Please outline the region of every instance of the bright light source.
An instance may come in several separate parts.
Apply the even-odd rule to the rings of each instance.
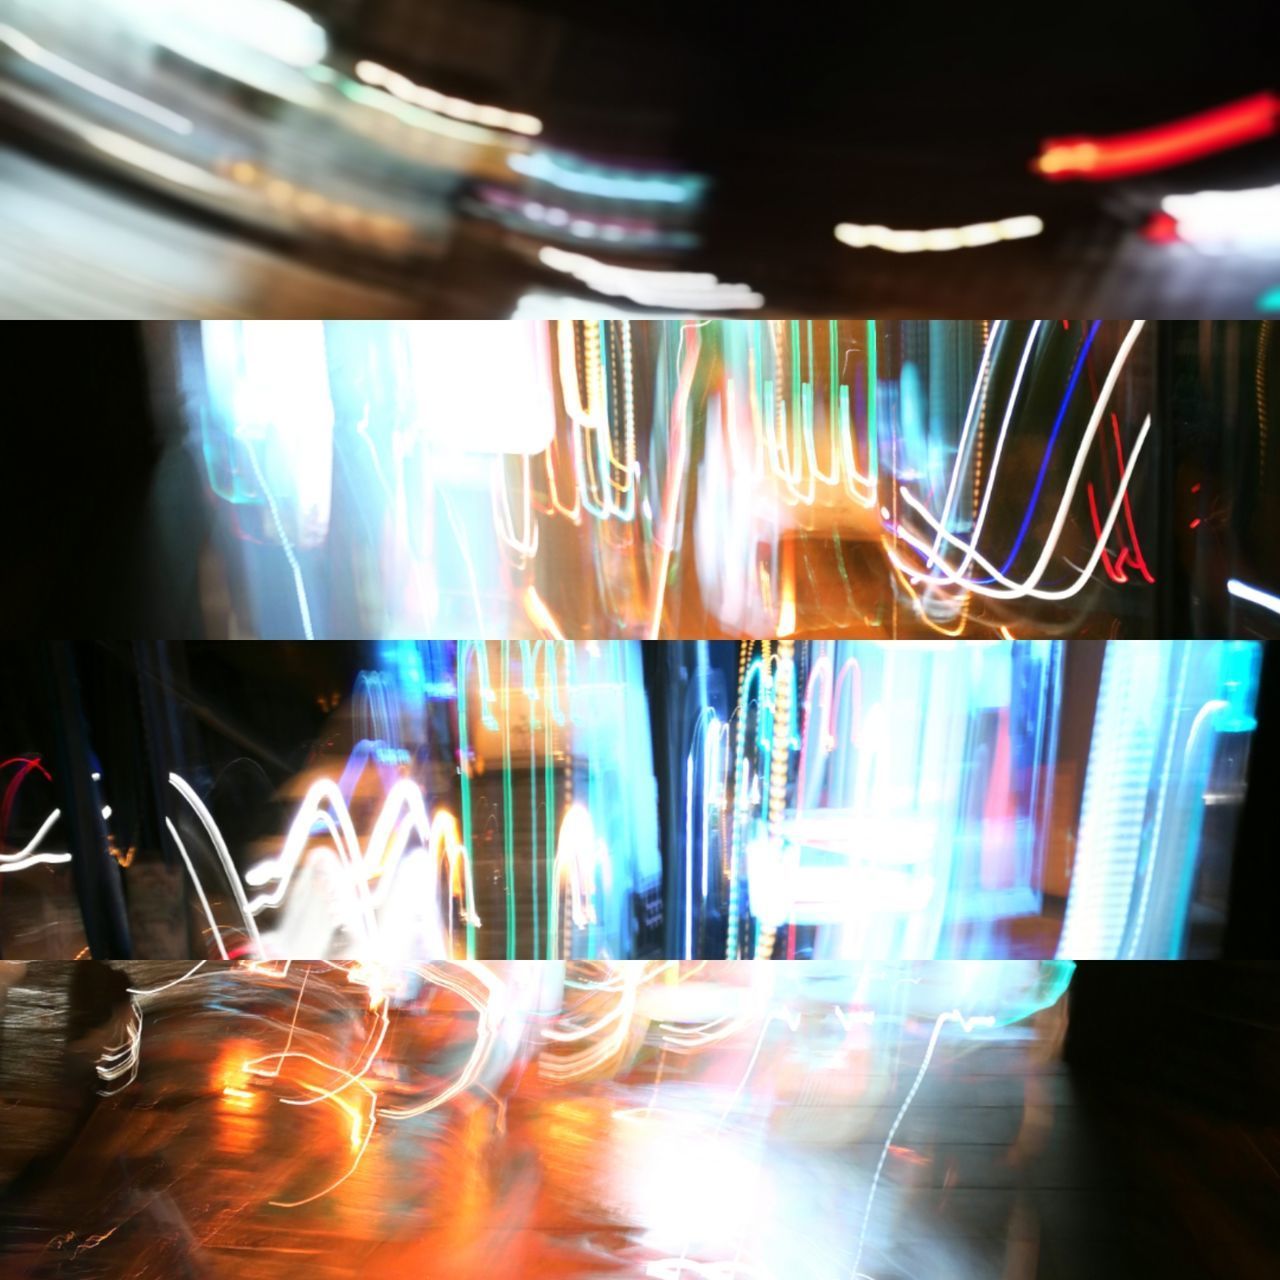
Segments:
[[[203,63],[200,50],[211,38],[224,40],[264,55],[289,66],[308,67],[323,59],[328,45],[325,29],[308,14],[285,0],[217,0],[217,4],[198,0],[108,0],[129,15],[146,23],[158,42]]]
[[[1163,213],[1174,220],[1177,239],[1198,246],[1242,249],[1280,250],[1280,185],[1271,187],[1236,191],[1210,191],[1165,197],[1160,204]]]
[[[695,180],[637,173],[612,172],[575,166],[545,152],[529,154],[515,154],[509,157],[508,164],[515,171],[534,180],[571,192],[599,197],[644,202],[681,204],[688,202],[696,193],[698,184]]]
[[[899,230],[880,225],[838,224],[833,233],[840,242],[854,248],[870,247],[898,253],[931,251],[942,252],[971,247],[979,247],[999,242],[1032,237],[1040,234],[1044,228],[1042,221],[1034,215],[1012,217],[997,221],[977,223],[957,228],[943,228],[927,230]]]
[[[178,134],[185,135],[192,133],[193,126],[190,120],[118,85],[48,50],[10,26],[0,24],[0,43],[6,44],[20,56],[41,69],[102,99],[130,111]]]
[[[669,272],[620,267],[579,254],[547,246],[539,251],[539,261],[545,266],[572,276],[595,292],[610,296],[626,297],[640,305],[696,312],[708,310],[755,310],[764,307],[764,297],[744,284],[726,284],[710,273]]]
[[[1235,597],[1280,615],[1280,597],[1260,590],[1235,579],[1230,579],[1227,584],[1228,592]]]
[[[1270,136],[1280,124],[1280,96],[1267,92],[1209,110],[1187,118],[1120,135],[1102,138],[1081,137],[1046,141],[1031,167],[1050,180],[1077,179],[1104,180],[1157,171],[1186,163]]]
[[[534,116],[489,105],[477,104],[416,84],[407,77],[370,60],[360,60],[355,67],[356,77],[365,83],[385,90],[398,99],[448,118],[469,124],[508,131],[527,136],[536,136],[542,132],[542,122]]]
[[[417,403],[416,429],[437,447],[469,452],[535,454],[547,448],[554,434],[556,421],[549,346],[546,330],[542,325],[516,325],[502,320],[459,323],[419,321],[406,322]]]

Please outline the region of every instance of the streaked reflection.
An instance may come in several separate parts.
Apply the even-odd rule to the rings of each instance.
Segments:
[[[4,1219],[7,1260],[19,1267],[45,1249],[69,1275],[235,1264],[248,1275],[274,1275],[323,1249],[327,1274],[386,1274],[417,1265],[448,1276],[572,1274],[813,1276],[886,1272],[908,1258],[958,1274],[984,1274],[947,1202],[970,1177],[979,1188],[1002,1161],[1029,1176],[1054,1140],[1054,1081],[1071,965],[450,964],[400,971],[299,962],[287,965],[129,966],[129,977],[72,975],[69,966],[5,966],[4,1047]],[[83,1103],[79,1116],[58,1113],[54,1080]],[[972,1142],[986,1144],[988,1161],[972,1164]],[[25,1138],[14,1127],[18,1114],[33,1120]],[[1001,1224],[984,1229],[1002,1252]]]
[[[915,960],[992,957],[1135,959],[1216,955],[1229,919],[1237,824],[1246,793],[1263,648],[1250,642],[696,642],[457,642],[323,647],[312,674],[291,671],[300,656],[286,646],[178,646],[133,670],[114,657],[85,690],[92,717],[74,700],[32,706],[11,689],[18,729],[52,738],[53,750],[6,754],[2,768],[0,936],[8,956],[68,956],[81,935],[96,954],[283,960],[300,956],[396,968],[462,958]],[[260,705],[274,706],[252,734],[236,727]],[[365,660],[346,695],[327,683]]]

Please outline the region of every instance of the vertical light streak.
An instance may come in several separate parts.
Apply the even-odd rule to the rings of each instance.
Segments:
[[[684,955],[686,959],[693,959],[693,809],[694,787],[694,758],[692,750],[686,760],[686,819],[685,842],[685,915],[684,928],[685,938]]]
[[[883,1168],[897,1131],[924,1079],[935,1052],[943,1027],[950,1021],[958,1021],[966,1033],[979,1026],[988,1027],[994,1025],[995,1019],[988,1016],[965,1018],[955,1009],[937,1016],[923,1059],[911,1086],[892,1123],[882,1146],[867,1196],[853,1267],[853,1280],[870,1280],[860,1271],[870,1219]]]
[[[1165,809],[1170,791],[1186,785],[1191,759],[1201,730],[1212,717],[1229,706],[1227,700],[1213,699],[1203,705],[1193,719],[1187,735],[1182,756],[1182,769],[1176,780],[1171,776],[1170,769],[1175,739],[1176,721],[1180,712],[1190,653],[1184,656],[1178,692],[1173,705],[1175,721],[1171,727],[1168,748],[1160,781],[1157,813],[1150,838],[1148,864],[1143,880],[1138,912],[1131,935],[1126,958],[1134,959],[1140,944],[1155,876]]]
[[[213,914],[201,880],[196,873],[186,849],[171,819],[165,817],[166,826],[176,846],[196,892],[203,912],[208,923],[221,959],[228,960],[228,955]]]
[[[686,467],[689,403],[701,345],[698,324],[681,325],[681,345],[684,350],[671,420],[671,453],[664,485],[660,529],[654,533],[658,551],[658,564],[655,572],[649,634],[649,639],[657,639],[661,631],[663,611],[676,525],[680,510],[679,486],[683,481]]]
[[[514,796],[511,778],[511,739],[510,674],[511,668],[510,641],[503,640],[500,644],[501,696],[501,733],[503,756],[502,780],[503,796],[503,824],[506,921],[507,928],[506,949],[508,961],[516,958],[516,930],[517,926],[514,833]]]
[[[985,523],[1005,442],[1027,365],[1042,322],[1036,321],[1033,325],[1018,365],[1014,383],[1007,402],[993,453],[980,508],[969,541],[976,547]],[[962,561],[959,571],[962,575],[967,569],[971,556]],[[980,378],[980,384],[985,390],[985,380]]]
[[[1068,586],[1055,589],[1039,589],[1036,585],[1043,576],[1056,549],[1078,481],[1084,457],[1091,445],[1102,405],[1101,401],[1080,448],[1070,482],[1061,500],[1054,526],[1031,576],[1019,584],[1009,579],[969,543],[943,530],[943,538],[958,550],[972,554],[972,558],[999,586],[993,587],[984,582],[964,578],[942,560],[937,566],[945,580],[964,585],[966,589],[993,598],[1016,598],[1026,596],[1043,600],[1062,600],[1075,595],[1096,570],[1103,551],[1120,516],[1124,497],[1151,427],[1150,416],[1145,420],[1139,432],[1103,529],[1085,566]],[[918,499],[903,488],[899,490],[906,504],[934,529],[941,528]],[[927,554],[923,542],[899,527],[900,538],[922,555]],[[905,575],[910,572],[890,550],[890,557]]]
[[[1012,548],[1001,569],[1001,573],[1007,573],[1023,544],[1030,526],[1046,477],[1053,449],[1090,349],[1101,325],[1101,321],[1093,321],[1079,353],[1047,442],[1032,494]],[[1104,403],[1108,399],[1115,380],[1110,375],[1099,398],[1099,403]],[[1137,322],[1129,331],[1136,341],[1136,334],[1141,328],[1141,322]],[[1124,354],[1128,355],[1128,347],[1121,346]],[[1113,364],[1113,373],[1118,369]]]
[[[987,368],[999,340],[1004,322],[997,320],[994,324],[989,338],[983,349],[977,374],[962,427],[951,475],[940,518],[940,527],[931,553],[926,562],[926,568],[932,568],[937,558],[943,532],[950,518],[962,466],[974,417],[984,385]],[[1034,332],[1028,343],[1024,357],[1034,339]]]
[[[175,773],[170,773],[169,783],[188,803],[209,837],[241,914],[242,921],[251,943],[251,949],[256,958],[263,955],[262,942],[236,867],[216,822],[196,793],[185,780]]]

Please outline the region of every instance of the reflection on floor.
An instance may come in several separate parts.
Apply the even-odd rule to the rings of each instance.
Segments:
[[[609,1022],[627,992],[570,982],[551,993],[558,970],[541,965],[517,1035],[503,1039],[472,1090],[415,1118],[392,1122],[395,1105],[440,1090],[464,1070],[479,1027],[466,1003],[429,990],[398,1010],[366,1081],[383,1111],[371,1135],[361,1106],[312,1093],[316,1108],[276,1104],[307,1097],[305,1079],[250,1080],[244,1064],[289,1034],[294,1049],[341,1048],[348,1063],[375,1057],[345,971],[313,967],[305,1004],[297,988],[218,971],[148,1007],[136,1080],[109,1098],[93,1092],[92,1057],[119,1036],[69,1006],[68,965],[36,965],[9,975],[0,1029],[0,1272],[16,1276],[134,1277],[563,1276],[978,1278],[1274,1276],[1280,1206],[1277,1131],[1182,1108],[1131,1081],[1103,1092],[1074,1078],[1059,1058],[1065,1001],[1013,1026],[973,1027],[925,1015],[914,994],[893,1019],[827,1004],[779,979],[766,1017],[746,1016],[739,980],[714,969],[682,994],[670,985],[647,1011],[628,1004],[632,1028]],[[546,1034],[565,1025],[566,1009],[609,1050],[574,1064]],[[186,972],[167,965],[134,966],[133,981],[157,987]],[[650,1032],[693,1026],[697,1052],[677,1052]],[[898,979],[926,992],[932,975]]]

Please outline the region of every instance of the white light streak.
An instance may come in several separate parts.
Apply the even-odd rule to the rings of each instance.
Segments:
[[[618,266],[548,245],[539,250],[538,258],[543,266],[572,276],[593,291],[611,297],[624,297],[640,305],[696,312],[707,310],[758,310],[764,306],[765,298],[747,285],[722,283],[714,274],[649,270]]]
[[[1045,229],[1041,219],[1032,214],[967,225],[962,227],[925,230],[899,230],[880,225],[839,223],[834,231],[835,239],[852,248],[875,248],[895,253],[940,252],[984,246],[1000,242],[1035,237]]]
[[[1234,597],[1280,615],[1280,596],[1273,595],[1246,584],[1236,579],[1229,579],[1227,585],[1228,593]]]
[[[1205,191],[1189,194],[1166,196],[1161,203],[1162,211],[1176,221],[1178,239],[1193,245],[1207,247],[1265,250],[1280,250],[1280,185],[1270,187],[1236,191]]]

